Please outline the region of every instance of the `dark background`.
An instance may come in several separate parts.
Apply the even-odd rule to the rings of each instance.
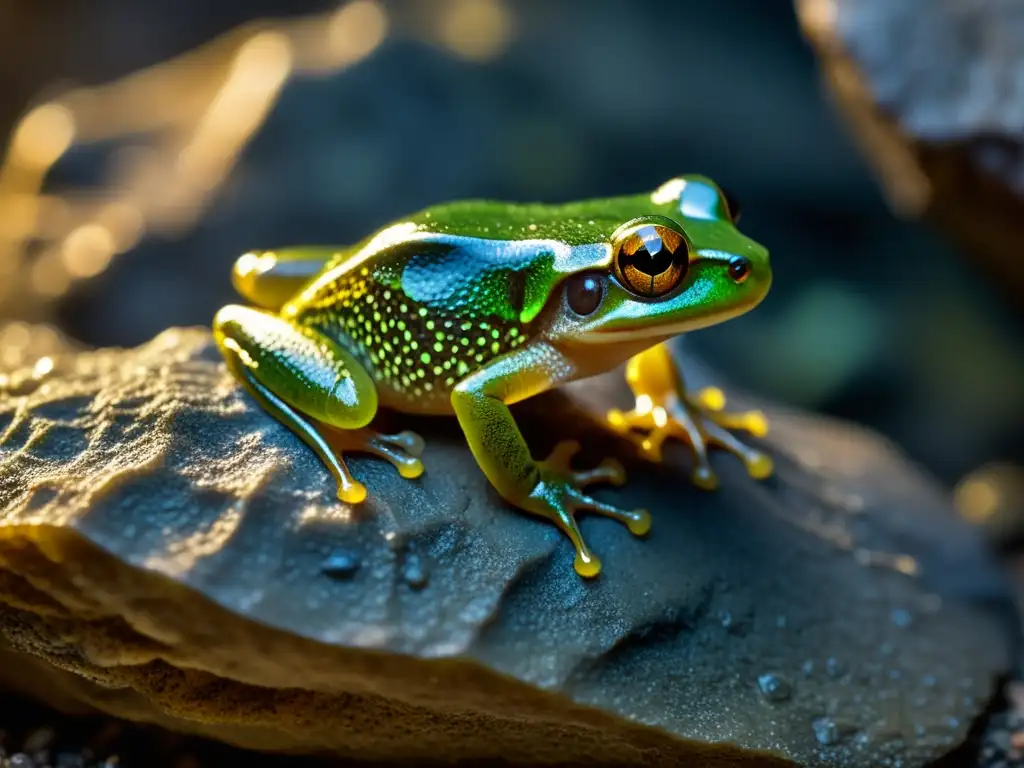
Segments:
[[[893,217],[866,163],[832,107],[788,0],[511,0],[483,2],[446,36],[442,29],[459,0],[386,3],[390,29],[382,45],[366,59],[340,72],[293,76],[194,226],[146,228],[141,239],[100,273],[37,296],[20,288],[0,304],[0,317],[51,320],[76,340],[95,345],[136,345],[169,325],[207,324],[219,305],[232,299],[228,275],[233,258],[248,249],[309,242],[346,243],[412,210],[440,201],[477,196],[553,201],[642,191],[682,172],[706,172],[730,188],[743,204],[745,232],[771,248],[775,278],[772,294],[753,314],[691,336],[692,347],[741,385],[783,402],[865,423],[892,438],[951,487],[971,471],[995,461],[1024,462],[1024,359],[1019,308],[976,270],[970,257],[924,227]],[[25,110],[72,87],[102,84],[185,52],[251,18],[297,16],[335,7],[315,2],[161,0],[8,0],[0,5],[0,136],[7,136]],[[152,146],[153,136],[137,134],[75,144],[49,173],[46,190],[78,200],[117,191],[116,167],[126,150]],[[25,272],[61,235],[32,237],[19,248],[18,269]],[[191,67],[197,79],[218,77],[215,63],[200,61]],[[0,195],[0,217],[16,213]]]

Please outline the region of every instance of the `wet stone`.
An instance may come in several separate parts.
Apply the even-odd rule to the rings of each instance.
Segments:
[[[580,528],[605,565],[600,579],[584,582],[573,571],[571,546],[551,524],[509,509],[488,485],[452,420],[381,416],[381,428],[418,430],[426,439],[424,477],[410,482],[372,457],[351,457],[349,465],[371,494],[358,509],[338,503],[331,475],[298,438],[263,412],[228,376],[206,331],[172,329],[140,348],[62,355],[44,386],[0,396],[0,516],[0,684],[67,708],[90,709],[261,750],[409,764],[417,760],[607,765],[687,765],[928,766],[959,745],[994,695],[995,679],[1008,669],[1009,596],[981,541],[954,514],[946,493],[882,440],[855,427],[729,396],[767,410],[777,476],[757,483],[729,456],[712,459],[722,485],[712,494],[690,486],[687,452],[669,445],[664,467],[650,467],[596,421],[607,408],[629,406],[618,375],[519,403],[513,411],[536,455],[546,453],[558,437],[582,440],[581,468],[613,455],[630,470],[626,487],[595,490],[602,500],[653,511],[653,531],[642,541],[611,520],[584,516]],[[857,512],[828,500],[857,496]],[[916,618],[908,627],[891,619],[901,609]],[[859,730],[848,731],[835,713],[855,719]],[[705,382],[687,357],[695,386]]]
[[[826,82],[875,167],[892,203],[904,216],[927,216],[932,224],[955,237],[999,290],[1007,290],[1012,302],[1024,288],[1024,274],[1017,256],[1024,245],[1024,229],[1019,224],[1024,211],[1024,133],[1021,129],[1024,102],[1024,4],[1010,0],[794,0],[805,33],[819,55]]]

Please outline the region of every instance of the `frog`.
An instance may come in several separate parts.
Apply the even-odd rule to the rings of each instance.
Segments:
[[[607,429],[633,442],[645,459],[662,461],[665,441],[679,440],[693,456],[692,483],[709,491],[719,484],[708,458],[712,447],[738,456],[751,477],[762,480],[774,472],[770,456],[733,434],[765,435],[768,423],[760,411],[728,412],[720,388],[689,391],[669,344],[674,337],[735,318],[759,305],[773,281],[767,248],[739,231],[740,209],[734,197],[706,175],[690,174],[671,178],[652,191],[554,204],[472,199],[435,205],[390,223],[350,246],[311,245],[252,251],[238,258],[232,270],[232,285],[247,302],[222,306],[212,321],[213,337],[230,373],[267,412],[298,435],[332,472],[339,501],[354,506],[366,502],[368,491],[345,464],[347,453],[367,453],[390,462],[402,477],[414,482],[424,471],[424,439],[409,429],[387,435],[371,425],[380,408],[400,414],[456,417],[478,468],[508,505],[554,523],[573,545],[575,571],[587,580],[600,574],[603,564],[582,535],[577,516],[588,513],[619,521],[636,537],[646,537],[652,525],[649,510],[624,508],[594,497],[587,489],[594,484],[623,485],[623,463],[611,457],[586,470],[572,468],[581,443],[567,436],[543,459],[534,458],[509,407],[554,388],[622,368],[634,401],[632,409],[607,411]]]

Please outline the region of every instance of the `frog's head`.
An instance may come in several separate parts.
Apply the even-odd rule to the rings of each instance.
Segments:
[[[622,217],[607,242],[603,258],[584,265],[564,278],[558,307],[549,332],[552,341],[577,348],[578,354],[586,354],[587,345],[618,346],[625,350],[651,345],[672,336],[727,320],[754,308],[765,296],[772,282],[767,249],[737,231],[738,207],[713,181],[701,176],[685,176],[668,181],[649,196],[618,199],[609,209]]]

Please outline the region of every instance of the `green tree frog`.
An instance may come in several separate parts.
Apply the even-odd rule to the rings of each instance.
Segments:
[[[761,413],[726,414],[722,392],[713,388],[690,395],[663,342],[676,335],[736,317],[757,305],[769,290],[771,275],[767,250],[738,231],[736,204],[710,178],[691,174],[669,180],[651,193],[553,205],[468,201],[434,206],[396,222],[348,248],[301,247],[245,254],[234,264],[233,285],[253,306],[227,305],[213,319],[214,336],[231,372],[269,413],[300,436],[333,472],[342,502],[360,504],[368,493],[345,466],[345,452],[369,452],[390,461],[405,479],[421,475],[423,441],[415,433],[379,434],[369,426],[379,406],[414,414],[455,414],[480,469],[503,498],[516,507],[554,522],[573,543],[576,570],[582,577],[597,577],[602,564],[584,541],[575,516],[585,510],[621,521],[634,535],[643,536],[651,527],[648,511],[616,508],[583,492],[591,482],[623,483],[624,468],[612,459],[584,472],[570,468],[579,443],[564,440],[543,461],[533,458],[508,406],[556,386],[626,365],[626,377],[637,401],[632,411],[608,413],[609,427],[634,439],[649,459],[659,460],[663,441],[674,436],[689,445],[695,458],[693,482],[707,489],[718,483],[708,462],[708,446],[718,446],[738,456],[756,479],[772,474],[771,459],[732,436],[731,428],[763,434],[767,426]]]

